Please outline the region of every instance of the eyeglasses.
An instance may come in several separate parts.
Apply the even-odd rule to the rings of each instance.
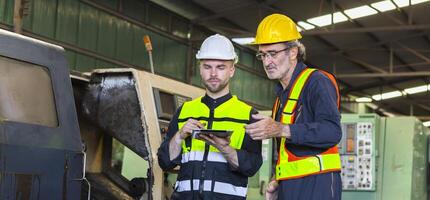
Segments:
[[[276,58],[276,55],[281,52],[284,51],[288,50],[290,48],[286,48],[278,51],[270,51],[266,53],[257,53],[256,56],[257,59],[260,60],[271,58],[272,60],[272,58]]]

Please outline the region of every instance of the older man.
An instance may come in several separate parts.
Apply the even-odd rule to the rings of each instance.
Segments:
[[[262,61],[264,68],[269,79],[279,80],[276,91],[277,96],[273,109],[272,118],[265,117],[259,114],[252,116],[260,121],[246,126],[246,131],[253,139],[260,140],[270,138],[276,138],[278,142],[278,160],[276,166],[276,179],[269,184],[266,193],[266,198],[271,199],[310,200],[341,199],[340,157],[338,152],[337,145],[341,138],[340,114],[338,108],[339,98],[336,81],[333,76],[323,71],[312,68],[304,64],[305,56],[305,47],[299,40],[301,36],[297,29],[295,24],[289,17],[279,14],[274,14],[264,18],[258,27],[255,42],[258,48],[257,58]]]

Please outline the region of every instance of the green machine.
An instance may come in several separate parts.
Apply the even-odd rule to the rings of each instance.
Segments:
[[[427,199],[427,163],[428,149],[427,138],[429,131],[419,120],[413,117],[380,117],[374,114],[342,114],[342,128],[343,136],[339,146],[342,164],[342,183],[343,187],[342,198],[344,200],[423,200]]]

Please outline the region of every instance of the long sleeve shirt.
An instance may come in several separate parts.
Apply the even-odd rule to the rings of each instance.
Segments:
[[[338,144],[342,136],[340,121],[340,114],[337,105],[337,94],[336,89],[330,79],[320,72],[316,71],[311,75],[300,96],[296,110],[297,113],[295,123],[290,125],[291,139],[287,140],[287,144],[286,147],[293,153],[298,156],[316,155],[323,152],[329,148]],[[302,70],[303,71],[307,66],[303,63],[298,63],[295,68],[289,85],[284,90],[280,82],[276,87],[276,92],[281,103],[275,118],[279,122],[283,106],[286,102],[292,85]]]

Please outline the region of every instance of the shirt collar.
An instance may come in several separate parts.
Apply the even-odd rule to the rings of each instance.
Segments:
[[[302,72],[307,66],[302,62],[298,62],[294,70],[289,84],[285,90],[283,88],[281,83],[279,82],[276,84],[275,89],[276,94],[281,94],[281,92],[289,91],[292,85],[297,78],[301,71]]]
[[[225,95],[216,99],[211,98],[211,97],[206,94],[205,95],[202,99],[201,102],[205,104],[211,108],[215,108],[225,102],[231,99],[232,97],[231,93],[229,93]]]

